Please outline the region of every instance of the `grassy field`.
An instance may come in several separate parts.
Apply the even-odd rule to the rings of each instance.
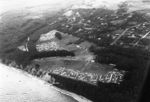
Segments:
[[[100,88],[92,89],[92,92],[88,91],[88,87],[85,88],[77,82],[75,82],[78,90],[74,89],[73,91],[78,93],[79,89],[83,89],[81,93],[87,97],[97,98],[98,102],[101,100],[98,96],[102,95],[101,98],[106,100],[110,102],[110,100],[106,98],[107,94],[116,102],[118,102],[114,100],[121,100],[125,102],[131,102],[131,99],[136,99],[137,95],[140,90],[140,86],[143,81],[144,73],[149,56],[149,46],[147,43],[145,46],[141,39],[140,44],[144,47],[134,46],[126,43],[134,40],[135,42],[142,38],[142,36],[146,34],[146,32],[150,30],[149,27],[149,17],[145,16],[145,14],[141,14],[137,12],[127,13],[118,14],[111,10],[105,9],[97,9],[99,10],[91,9],[76,9],[73,16],[67,17],[63,16],[64,11],[60,11],[55,12],[51,13],[46,13],[43,18],[34,18],[31,12],[8,12],[2,15],[2,21],[0,27],[0,58],[10,60],[16,60],[17,64],[32,65],[39,64],[41,68],[46,71],[60,67],[64,67],[67,69],[71,69],[78,70],[84,72],[89,72],[93,73],[104,74],[112,70],[114,64],[117,69],[127,71],[125,79],[120,85],[104,84],[100,83]],[[58,49],[64,49],[64,50],[74,54],[73,56],[59,56],[57,51],[53,52],[49,51],[48,53],[32,52],[32,50],[36,49],[36,44],[42,44],[53,41],[59,45]],[[40,36],[45,34],[52,30],[56,30],[61,33],[63,39],[59,40],[55,38],[48,41],[39,41]],[[127,29],[135,25],[135,28],[128,31],[115,45],[111,46],[111,43],[120,35]],[[31,50],[28,52],[22,51],[18,49],[18,46],[27,44],[26,43],[30,43]],[[72,80],[68,79],[61,80],[61,76],[59,81],[66,85],[62,86],[71,90],[74,85],[73,83],[71,87],[72,88],[68,87]],[[42,54],[44,56],[36,57],[37,54]],[[132,40],[128,38],[133,35],[134,37]],[[45,55],[49,53],[49,57]],[[80,13],[80,16],[75,14]],[[149,38],[144,38],[149,41]],[[30,38],[29,42],[26,39]],[[39,14],[33,14],[37,16]],[[122,98],[118,98],[119,95]]]

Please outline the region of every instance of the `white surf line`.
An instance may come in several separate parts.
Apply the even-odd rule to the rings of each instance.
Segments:
[[[33,80],[37,80],[36,81],[47,86],[49,86],[55,90],[60,93],[68,96],[73,98],[74,99],[79,102],[93,102],[89,100],[83,97],[84,96],[77,95],[73,93],[69,92],[65,90],[60,89],[45,81],[41,79],[26,72],[20,69],[18,69],[14,67],[10,67],[12,69],[10,70],[12,70],[20,74],[20,73],[25,75],[25,76],[29,77]],[[8,67],[10,66],[8,66],[1,64],[0,63],[0,67]]]

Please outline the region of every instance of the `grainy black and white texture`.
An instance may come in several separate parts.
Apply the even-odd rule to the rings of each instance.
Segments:
[[[91,102],[89,101],[98,102],[137,102],[141,93],[141,89],[147,74],[146,74],[149,67],[150,45],[150,0],[113,0],[115,1],[107,0],[60,0],[33,0],[32,2],[28,0],[0,0],[0,60],[1,61],[0,68],[0,102],[13,102],[25,102],[83,102]]]

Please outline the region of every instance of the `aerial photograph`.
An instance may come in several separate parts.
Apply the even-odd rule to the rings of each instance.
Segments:
[[[148,89],[144,87],[150,70],[150,0],[0,0],[0,102],[142,102],[150,102],[148,101],[144,101],[141,97],[146,96],[142,94]]]

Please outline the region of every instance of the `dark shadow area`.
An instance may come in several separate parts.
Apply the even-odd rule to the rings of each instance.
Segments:
[[[30,58],[31,60],[40,58],[51,57],[63,57],[70,56],[74,56],[76,55],[72,52],[64,50],[58,50],[56,51],[51,51],[37,52],[37,53],[30,56]]]
[[[10,61],[15,61],[19,65],[24,65],[22,66],[30,65],[32,60],[41,58],[52,57],[58,57],[75,56],[74,52],[63,50],[52,51],[44,52],[37,52],[36,47],[36,43],[42,34],[44,34],[52,30],[57,30],[61,32],[66,33],[79,38],[76,42],[72,42],[67,44],[79,44],[84,41],[95,44],[89,50],[96,56],[95,61],[97,63],[108,65],[112,64],[116,66],[114,67],[119,70],[123,70],[127,72],[121,84],[110,84],[98,82],[98,87],[84,82],[71,79],[57,75],[52,75],[60,84],[56,85],[56,86],[83,96],[95,102],[137,102],[137,101],[141,87],[144,82],[145,74],[147,66],[147,64],[150,59],[150,36],[146,33],[150,31],[150,17],[145,13],[138,11],[131,12],[127,12],[128,8],[125,2],[124,4],[120,5],[117,11],[106,9],[108,8],[88,9],[82,9],[82,8],[71,10],[75,14],[69,17],[62,15],[67,11],[65,10],[60,12],[50,17],[47,14],[47,19],[43,20],[36,20],[30,19],[26,21],[17,18],[10,19],[14,23],[11,27],[7,27],[0,32],[0,48],[0,57],[2,60],[2,62],[8,65]],[[28,46],[29,52],[24,52],[18,49],[17,47],[25,43],[28,42]],[[56,35],[57,39],[63,40],[63,36],[57,32]],[[130,29],[124,34],[123,36],[123,32],[127,29]],[[29,37],[31,41],[26,41]],[[14,21],[17,19],[18,22]]]
[[[73,92],[79,95],[81,95],[93,101],[94,102],[129,102],[133,96],[127,93],[130,90],[126,90],[125,88],[122,87],[125,85],[121,84],[122,85],[112,84],[103,83],[99,82],[98,85],[98,86],[93,85],[83,82],[84,81],[75,80],[64,77],[59,76],[54,74],[50,74],[51,76],[55,78],[56,82],[59,82],[60,84],[54,86],[56,86],[63,89]]]

